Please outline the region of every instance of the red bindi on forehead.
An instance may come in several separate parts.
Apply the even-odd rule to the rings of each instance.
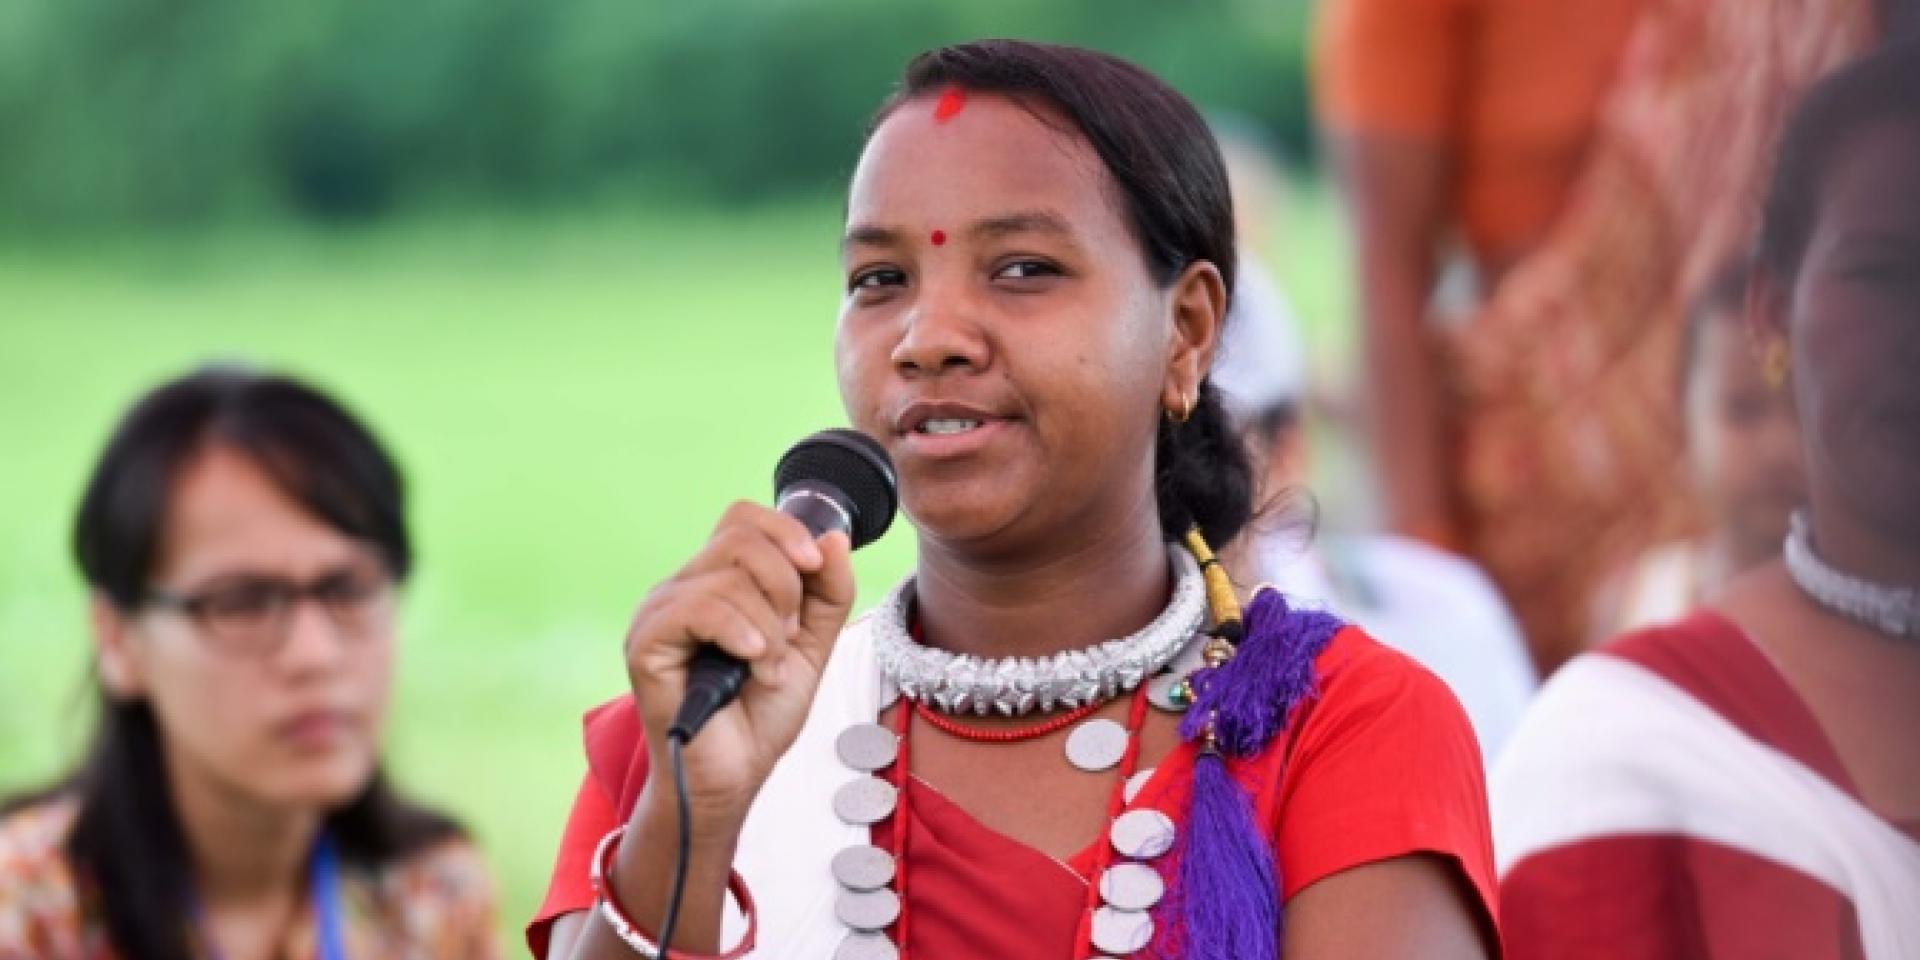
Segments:
[[[943,123],[958,115],[964,107],[966,102],[966,93],[958,87],[949,87],[939,97],[934,108],[933,115],[936,122]]]
[[[948,87],[941,95],[936,102],[932,115],[937,123],[944,123],[956,116],[964,109],[966,101],[966,93],[958,87]],[[930,243],[936,247],[943,246],[947,240],[947,235],[944,230],[936,229],[930,233]]]

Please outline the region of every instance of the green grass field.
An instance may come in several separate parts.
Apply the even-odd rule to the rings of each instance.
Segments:
[[[504,893],[500,935],[512,944],[544,887],[563,814],[583,768],[577,725],[582,710],[623,690],[620,633],[638,598],[694,549],[727,501],[767,496],[772,459],[795,437],[842,420],[831,372],[831,328],[838,299],[835,202],[740,213],[448,217],[338,233],[271,226],[81,246],[0,249],[0,793],[54,777],[81,748],[89,721],[83,589],[68,553],[68,524],[84,478],[115,416],[146,387],[205,359],[242,358],[303,374],[337,392],[373,423],[407,468],[421,565],[404,598],[403,654],[388,756],[403,785],[460,815],[485,846]],[[1340,300],[1337,243],[1324,197],[1312,193],[1291,207],[1286,278],[1324,348]],[[912,532],[904,524],[857,559],[864,594],[874,596],[910,565]]]

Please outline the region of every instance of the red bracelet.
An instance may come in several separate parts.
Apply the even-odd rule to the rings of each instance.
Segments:
[[[658,960],[665,951],[641,930],[621,906],[611,881],[612,859],[627,828],[624,824],[610,831],[600,841],[590,866],[590,882],[597,899],[596,912],[625,945],[647,960]],[[724,954],[714,955],[693,954],[676,948],[671,955],[679,960],[738,960],[754,950],[757,936],[757,910],[743,878],[736,872],[730,872],[729,890],[747,919],[747,929],[740,944]]]

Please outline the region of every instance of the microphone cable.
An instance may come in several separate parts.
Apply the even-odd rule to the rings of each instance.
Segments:
[[[678,834],[676,858],[665,917],[662,922],[659,943],[659,960],[670,960],[669,953],[683,897],[690,858],[691,834],[691,813],[683,754],[685,735],[676,729],[668,734],[667,743],[678,808]]]
[[[776,466],[774,489],[780,511],[800,520],[815,537],[836,529],[848,535],[851,548],[857,549],[879,538],[890,525],[898,508],[897,477],[883,446],[870,437],[848,429],[830,429],[813,434],[788,449]],[[683,752],[688,743],[712,715],[734,699],[749,675],[745,665],[710,644],[701,646],[690,662],[688,694],[667,734],[667,750],[678,805],[676,858],[665,916],[661,922],[657,958],[668,960],[690,868],[692,823]]]

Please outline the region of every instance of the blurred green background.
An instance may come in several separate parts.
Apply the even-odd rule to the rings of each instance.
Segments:
[[[951,40],[994,34],[1081,43],[1128,56],[1166,77],[1206,107],[1235,113],[1295,162],[1265,255],[1295,299],[1317,351],[1338,352],[1344,293],[1341,245],[1330,201],[1310,171],[1302,56],[1306,11],[1300,3],[1206,2],[714,2],[668,6],[588,0],[423,0],[409,5],[337,0],[262,5],[230,0],[13,0],[0,6],[0,604],[0,794],[54,778],[84,744],[91,707],[82,587],[68,552],[68,526],[84,477],[117,414],[144,389],[205,359],[242,358],[290,370],[333,390],[372,422],[407,467],[421,564],[405,598],[403,655],[389,756],[403,784],[460,815],[482,840],[503,889],[502,940],[513,947],[544,886],[563,814],[581,773],[579,714],[623,689],[619,637],[637,599],[697,545],[726,501],[766,496],[772,461],[791,439],[842,419],[831,373],[830,332],[838,301],[839,196],[869,115],[912,53]],[[865,595],[875,596],[911,563],[911,531],[904,524],[857,560]]]
[[[986,36],[1015,36],[1089,45],[1135,59],[1207,106],[1255,116],[1279,142],[1302,149],[1309,135],[1302,67],[1306,16],[1303,0],[965,0],[715,0],[677,4],[606,0],[310,0],[282,5],[235,0],[8,0],[0,18],[0,221],[56,229],[98,224],[203,222],[239,211],[280,210],[313,217],[355,219],[460,202],[530,206],[617,194],[736,202],[834,190],[848,171],[867,119],[912,54],[943,43]]]

